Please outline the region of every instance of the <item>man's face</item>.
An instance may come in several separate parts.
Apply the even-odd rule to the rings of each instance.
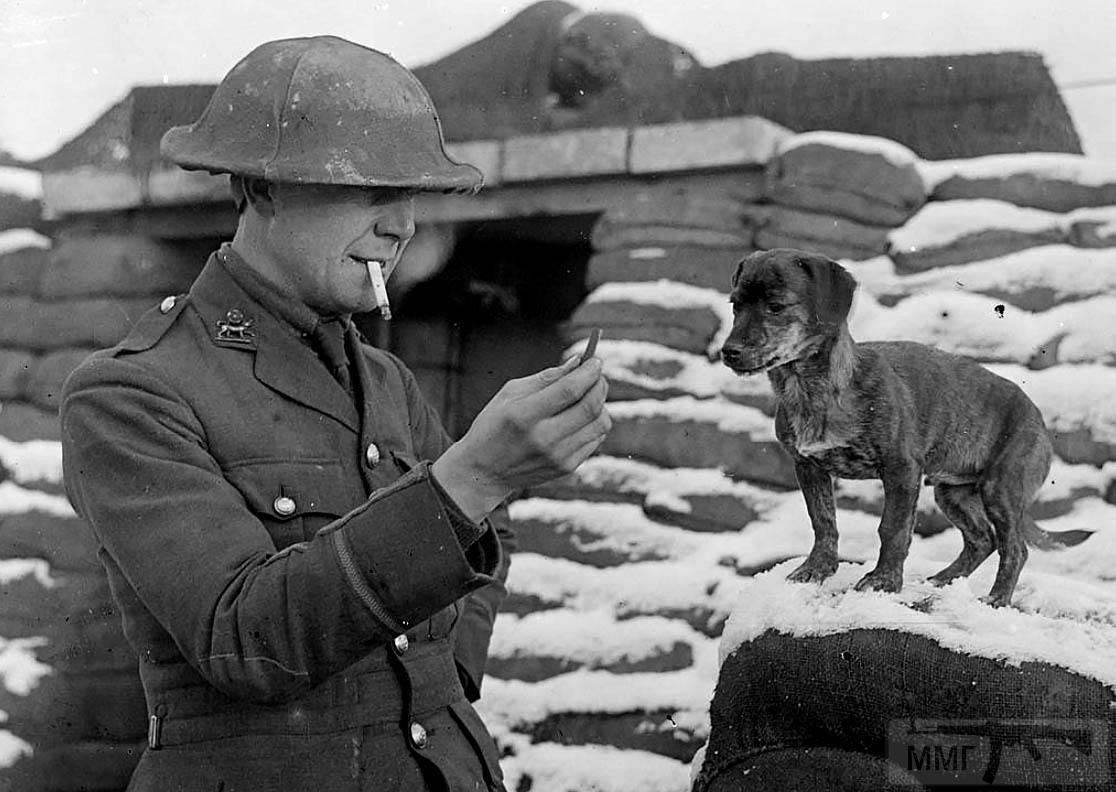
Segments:
[[[413,193],[408,190],[324,185],[300,185],[284,183],[270,185],[272,212],[262,244],[270,273],[289,294],[323,315],[366,312],[374,309],[377,304],[367,270],[367,262],[382,265],[385,279],[390,275],[415,230]]]

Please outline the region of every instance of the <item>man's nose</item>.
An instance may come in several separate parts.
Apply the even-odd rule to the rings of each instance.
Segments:
[[[374,233],[380,237],[392,237],[400,244],[404,244],[415,234],[415,222],[414,197],[408,196],[382,206],[374,226]]]

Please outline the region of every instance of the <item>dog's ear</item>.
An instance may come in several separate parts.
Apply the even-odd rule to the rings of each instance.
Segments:
[[[850,310],[857,283],[850,273],[833,260],[819,255],[800,256],[797,261],[814,284],[815,308],[819,322],[826,325],[837,325],[846,320]]]
[[[756,251],[745,256],[738,262],[730,284],[730,290],[734,290],[737,286],[740,280],[740,278],[746,267],[750,266],[757,255]]]
[[[748,260],[746,256],[738,262],[731,280],[730,287],[730,291],[735,290],[745,265]]]

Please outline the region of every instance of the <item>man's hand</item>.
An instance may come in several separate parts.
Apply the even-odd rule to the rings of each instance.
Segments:
[[[551,480],[571,472],[600,446],[612,425],[605,404],[608,384],[602,375],[602,362],[595,357],[582,364],[575,356],[562,364],[523,378],[508,381],[476,417],[467,433],[434,463],[431,473],[469,518],[479,521],[514,491]]]

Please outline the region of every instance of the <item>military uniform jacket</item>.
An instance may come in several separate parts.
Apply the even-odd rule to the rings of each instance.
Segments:
[[[493,621],[506,578],[506,509],[473,528],[475,541],[461,542],[463,517],[429,474],[429,464],[450,442],[406,367],[391,355],[361,344],[353,327],[348,332],[358,396],[351,398],[294,330],[263,309],[212,256],[189,293],[148,312],[120,345],[93,355],[66,382],[61,409],[65,482],[75,509],[92,525],[128,639],[137,652],[150,716],[149,743],[129,789],[284,790],[419,789],[444,785],[451,789],[503,789],[492,740],[470,703],[478,694]]]

